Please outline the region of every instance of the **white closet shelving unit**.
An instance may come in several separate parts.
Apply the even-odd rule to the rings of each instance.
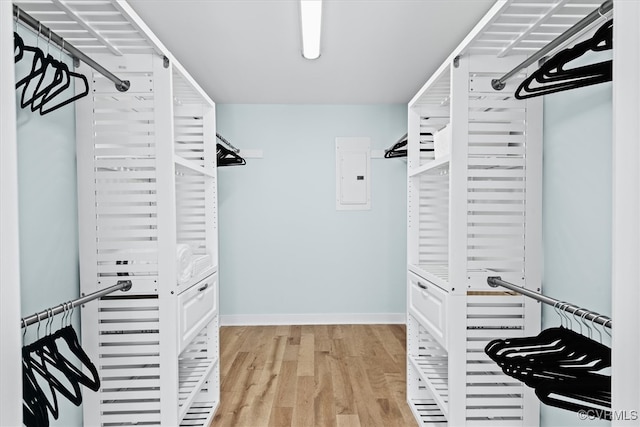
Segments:
[[[115,284],[119,280],[132,280],[133,288],[125,294],[112,294],[82,309],[82,344],[100,371],[101,388],[97,393],[84,393],[84,424],[93,426],[158,425],[208,426],[219,403],[217,183],[215,148],[215,105],[124,0],[73,1],[15,1],[18,6],[130,85],[129,91],[122,92],[109,80],[82,63],[77,71],[88,77],[89,95],[76,102],[78,186],[81,292],[89,293]],[[177,262],[178,251],[187,249],[193,253],[192,270]]]
[[[640,312],[638,308],[640,304],[640,263],[640,228],[638,219],[640,215],[640,117],[640,12],[640,1],[614,0],[613,103],[613,175],[612,310],[614,325],[623,325],[613,329],[612,352],[612,409],[623,415],[612,421],[612,426],[636,426],[638,419],[629,415],[629,411],[640,409]]]
[[[12,6],[10,2],[0,2],[0,145],[0,329],[0,340],[2,348],[0,352],[0,426],[15,426],[20,424],[22,419],[21,350],[22,342],[19,328],[21,304],[20,297],[19,225],[18,208],[18,175],[16,125],[15,94],[13,90],[15,82],[13,53],[12,14]]]
[[[484,354],[484,348],[491,339],[535,335],[540,330],[540,307],[534,300],[490,288],[486,283],[487,276],[500,276],[505,280],[540,292],[541,281],[542,98],[515,100],[514,91],[527,74],[526,68],[508,82],[504,90],[494,90],[490,80],[499,78],[600,6],[601,0],[505,0],[499,0],[408,104],[408,229],[407,398],[419,425],[484,426],[534,426],[539,424],[539,402],[532,389],[507,376]],[[419,148],[433,148],[435,139],[445,138],[448,131],[451,141],[449,153],[441,156]]]

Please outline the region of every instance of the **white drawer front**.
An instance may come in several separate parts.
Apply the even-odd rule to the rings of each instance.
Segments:
[[[199,332],[206,325],[213,319],[217,312],[218,300],[218,292],[217,273],[197,283],[179,295],[178,294],[179,317],[179,323],[178,327],[179,337],[179,354]]]
[[[447,349],[446,328],[446,312],[447,292],[443,290],[439,287],[424,279],[409,273],[409,304],[411,312],[416,318],[433,336],[445,349]]]

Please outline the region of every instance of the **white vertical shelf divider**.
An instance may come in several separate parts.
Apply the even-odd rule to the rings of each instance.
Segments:
[[[217,153],[216,148],[216,115],[215,104],[204,106],[203,140],[204,146],[204,155],[205,159],[209,159],[209,163],[204,165],[208,178],[205,178],[210,185],[208,186],[213,194],[206,198],[205,204],[206,218],[206,222],[209,226],[206,231],[206,246],[210,249],[211,257],[215,264],[214,266],[217,270],[219,241],[218,238],[218,217],[217,194],[218,194],[216,157]]]
[[[449,338],[448,358],[449,366],[449,404],[451,408],[448,420],[450,425],[465,425],[466,412],[456,409],[466,407],[466,393],[462,392],[465,388],[467,369],[461,369],[466,363],[466,318],[465,314],[467,271],[467,208],[468,122],[469,58],[457,57],[451,65],[450,94],[450,112],[452,132],[451,153],[449,172],[449,210],[448,227],[449,245],[448,262],[449,292],[450,296],[446,313]]]
[[[0,150],[0,233],[1,237],[0,242],[0,340],[2,347],[0,354],[0,425],[13,426],[22,424],[21,348],[20,319],[20,281],[18,203],[18,172],[16,134],[15,85],[13,53],[12,14],[12,2],[0,2],[0,103],[1,107],[0,124],[1,139]]]
[[[616,416],[611,424],[617,427],[638,425],[637,416],[640,409],[640,366],[638,362],[640,358],[640,297],[640,268],[638,262],[640,258],[640,149],[638,145],[640,138],[640,83],[638,79],[640,68],[640,3],[635,1],[625,1],[615,0],[614,4],[613,95],[613,172],[613,210],[612,311],[616,326],[612,333],[612,413]]]
[[[160,352],[159,359],[161,368],[160,373],[160,402],[178,402],[178,387],[165,387],[164,384],[175,384],[178,373],[178,364],[176,358],[175,340],[179,333],[176,320],[179,316],[178,305],[176,304],[174,284],[177,276],[176,249],[177,234],[176,227],[176,205],[174,149],[173,90],[172,63],[165,69],[162,57],[153,56],[154,106],[155,159],[157,195],[157,216],[158,295]],[[161,425],[175,425],[178,418],[178,404],[161,406]]]
[[[543,264],[542,243],[542,189],[543,153],[542,149],[527,150],[525,161],[526,199],[525,214],[526,219],[525,226],[525,245],[527,249],[524,271],[527,273],[519,278],[528,288],[538,292],[542,292],[542,268]],[[529,117],[526,124],[525,134],[530,141],[537,142],[542,146],[543,138],[543,127],[539,124],[543,123],[543,101],[542,97],[526,99],[526,107]],[[525,298],[523,302],[525,318],[529,324],[542,325],[542,311],[539,303],[531,298]],[[524,408],[523,418],[525,425],[538,425],[540,418],[539,405],[529,405]],[[537,400],[534,389],[525,386],[522,391],[526,400],[533,401]],[[531,67],[530,72],[534,71],[536,67]]]

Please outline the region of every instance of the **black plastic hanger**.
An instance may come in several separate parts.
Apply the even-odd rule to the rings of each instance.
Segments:
[[[549,328],[542,331],[537,335],[532,337],[522,337],[503,339],[497,339],[489,342],[485,347],[485,353],[498,363],[502,362],[504,358],[507,354],[521,350],[525,351],[532,348],[537,349],[553,347],[560,345],[560,341],[566,336],[565,333],[569,330],[562,326],[560,327]]]
[[[577,367],[590,365],[594,366],[592,361],[599,361],[599,366],[610,366],[611,358],[610,348],[570,329],[562,328],[551,328],[544,331],[536,337],[529,337],[494,341],[487,346],[487,353],[495,361],[500,364],[519,363],[526,363],[540,365],[549,363],[553,366],[572,366]]]
[[[597,30],[591,38],[572,47],[561,51],[545,62],[542,66],[523,81],[516,90],[515,97],[519,99],[524,99],[605,82],[612,80],[612,61],[609,60],[583,66],[567,69],[566,65],[590,51],[597,52],[612,49],[613,21],[609,20]]]
[[[14,46],[21,46],[21,59],[26,51],[33,53],[31,71],[16,83],[16,89],[22,87],[22,91],[20,104],[22,108],[30,107],[32,111],[39,110],[41,115],[45,115],[89,94],[89,84],[85,75],[71,71],[64,62],[56,60],[50,55],[45,55],[43,51],[37,47],[25,45],[20,36],[14,33]],[[60,95],[67,92],[71,85],[71,78],[75,79],[76,86],[82,83],[83,89],[70,94],[67,98],[61,98]]]
[[[385,150],[384,158],[390,158],[407,157],[407,149],[405,148],[402,150],[403,147],[406,147],[407,143],[407,142],[406,138],[405,140],[398,142],[393,145],[391,149]]]
[[[560,381],[568,379],[576,379],[586,373],[594,373],[611,366],[611,350],[606,346],[591,339],[566,328],[551,328],[534,337],[518,338],[510,340],[495,340],[487,345],[486,352],[502,369],[505,373],[523,382],[531,387],[536,387],[541,381],[554,379]]]
[[[41,74],[33,91],[28,99],[24,99],[28,84],[23,91],[23,103],[22,108],[30,106],[32,111],[37,111],[42,103],[43,97],[53,88],[62,82],[63,78],[62,72],[59,61],[55,60],[49,53],[45,59],[45,69]]]
[[[546,329],[536,336],[494,340],[488,343],[485,348],[486,354],[499,365],[504,373],[535,389],[536,394],[543,403],[572,411],[589,410],[606,418],[611,401],[610,376],[602,374],[604,369],[611,367],[611,348],[569,328],[562,326]],[[570,317],[564,315],[568,322]],[[565,311],[558,311],[559,315]]]
[[[48,375],[58,385],[60,393],[75,405],[78,406],[82,403],[82,395],[80,389],[79,382],[75,376],[73,371],[68,367],[72,364],[59,351],[56,345],[56,340],[54,336],[48,335],[43,338],[40,346],[35,349],[35,354],[40,358],[39,362],[42,369],[46,370]],[[63,386],[60,380],[60,376],[64,376],[67,382],[71,385],[71,389]],[[56,373],[60,373],[59,377]]]
[[[33,53],[31,69],[29,73],[17,82],[16,83],[16,89],[28,84],[33,78],[37,77],[44,71],[45,67],[45,57],[44,53],[41,49],[27,45],[23,45],[23,52],[31,52]]]
[[[613,49],[613,21],[609,20],[597,30],[591,38],[580,43],[571,48],[566,49],[558,53],[546,62],[540,68],[543,72],[536,74],[536,80],[541,83],[582,78],[586,76],[596,76],[604,73],[608,74],[611,69],[612,64],[611,60],[575,67],[567,70],[565,66],[574,60],[582,56],[590,50],[596,52]]]
[[[535,392],[540,401],[548,405],[577,412],[582,411],[586,411],[592,416],[604,419],[611,419],[611,412],[609,408],[611,407],[611,376],[592,374],[587,374],[578,379],[559,382],[555,381],[546,381],[542,382],[535,388]]]
[[[47,104],[58,95],[70,87],[71,82],[71,78],[68,67],[64,62],[60,62],[58,66],[59,79],[55,85],[51,85],[48,89],[46,93],[44,93],[40,99],[40,102],[36,104],[32,104],[32,111],[38,110],[42,111]]]
[[[66,64],[62,63],[62,66],[69,78],[73,77],[80,80],[82,82],[84,89],[80,92],[71,96],[70,97],[59,102],[48,108],[44,108],[44,106],[61,93],[66,92],[70,86],[69,82],[65,83],[59,91],[55,91],[55,94],[46,97],[43,101],[43,103],[40,107],[40,114],[45,115],[81,98],[89,94],[89,88],[88,79],[82,74],[74,72],[69,70]],[[80,83],[76,80],[76,85]]]
[[[19,62],[22,58],[24,54],[24,42],[17,32],[14,32],[14,62]]]
[[[55,398],[55,390],[74,404],[78,407],[82,402],[82,396],[78,379],[75,373],[78,369],[70,369],[71,364],[64,355],[60,353],[56,344],[57,335],[48,334],[33,343],[23,348],[23,361],[28,367],[30,372],[39,376],[48,383]],[[57,411],[51,414],[57,419],[58,416]],[[52,316],[51,321],[46,324],[51,326]]]
[[[392,158],[407,157],[407,148],[406,148],[408,141],[406,134],[405,137],[393,145],[391,149],[385,150],[384,158]],[[435,150],[432,148],[420,148],[420,152],[432,152]],[[421,133],[420,136],[429,135],[433,134],[427,133]]]
[[[226,166],[245,165],[246,163],[245,159],[243,158],[235,152],[227,148],[218,142],[216,145],[217,157],[217,166]]]
[[[391,148],[385,151],[384,158],[390,158],[407,157],[407,148],[406,148],[408,141],[408,136],[406,133],[402,138],[395,143]]]
[[[78,407],[82,403],[81,384],[96,392],[100,387],[100,379],[96,368],[80,345],[74,329],[70,326],[66,326],[52,334],[47,335],[24,347],[22,360],[23,372],[23,416],[24,424],[28,426],[49,426],[48,411],[56,420],[59,415],[57,393],[65,397]],[[66,346],[69,352],[75,356],[86,369],[90,371],[90,376],[86,375],[81,368],[72,363],[67,357],[60,352],[57,342]],[[46,384],[47,392],[42,389],[42,384]]]
[[[88,369],[91,375],[87,375],[80,369],[65,358],[61,361],[64,365],[69,375],[69,378],[77,381],[77,382],[94,391],[100,390],[100,378],[97,370],[95,366],[80,344],[76,333],[72,326],[67,326],[55,332],[51,337],[59,341],[60,337],[69,349],[78,359],[83,366]]]
[[[31,407],[34,411],[49,411],[56,419],[59,415],[59,409],[57,400],[57,396],[55,392],[55,386],[43,372],[34,367],[33,358],[31,353],[33,344],[23,347],[23,354],[22,359],[23,367],[23,380],[28,383],[28,387],[23,392],[23,400],[27,401],[31,403]],[[46,394],[37,378],[39,375],[46,384],[48,389]],[[24,392],[32,393],[28,395]],[[36,404],[40,408],[35,408]]]
[[[49,427],[48,408],[49,402],[28,365],[23,360],[22,365],[22,372],[23,412],[23,423],[28,427]],[[57,411],[57,401],[55,407]]]

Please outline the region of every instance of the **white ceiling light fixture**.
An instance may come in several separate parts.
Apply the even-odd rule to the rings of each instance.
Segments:
[[[320,55],[321,24],[322,18],[322,0],[300,0],[301,25],[302,31],[303,56],[307,59],[317,59]]]

